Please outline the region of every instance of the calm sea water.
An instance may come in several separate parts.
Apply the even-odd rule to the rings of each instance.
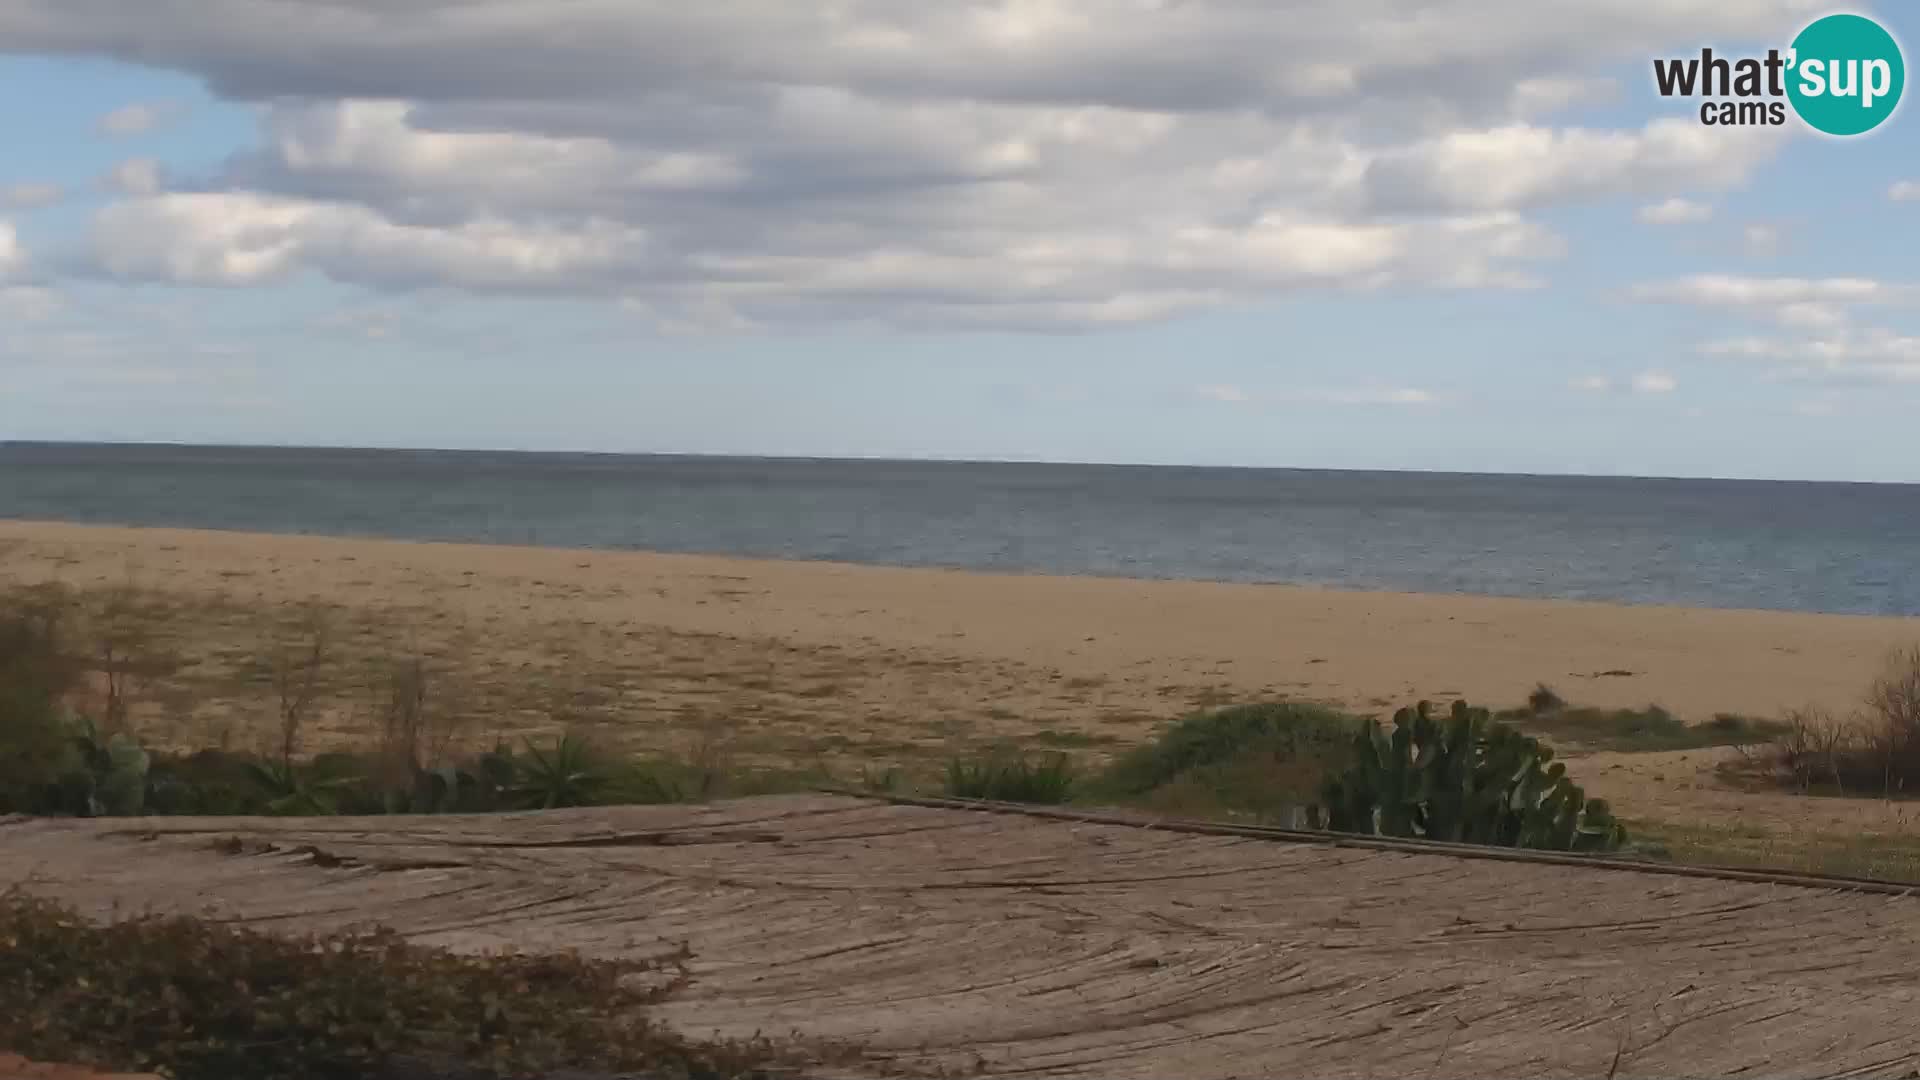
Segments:
[[[1296,583],[1360,588],[1875,614],[1920,614],[1920,486],[1251,469],[453,452],[0,444],[0,517],[281,532],[683,552],[1055,573]]]

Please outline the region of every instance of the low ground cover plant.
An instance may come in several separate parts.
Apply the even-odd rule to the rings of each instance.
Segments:
[[[685,950],[646,960],[611,962],[566,955],[464,955],[410,943],[388,929],[302,936],[272,935],[196,918],[145,916],[99,925],[56,903],[9,891],[0,895],[0,1045],[33,1058],[124,1070],[158,1071],[181,1080],[344,1080],[348,1078],[459,1076],[476,1080],[537,1075],[564,1068],[640,1073],[649,1077],[710,1079],[763,1076],[825,1049],[769,1042],[705,1042],[688,1039],[650,1020],[647,1011],[685,983]]]

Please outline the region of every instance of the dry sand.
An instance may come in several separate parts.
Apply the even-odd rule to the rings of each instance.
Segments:
[[[206,911],[280,933],[379,921],[417,940],[458,948],[576,949],[595,956],[646,955],[678,941],[693,949],[692,982],[661,1016],[692,1034],[802,1033],[855,1040],[905,1066],[940,1065],[955,1075],[1128,1078],[1335,1077],[1911,1077],[1920,1057],[1912,1020],[1920,965],[1920,899],[1815,888],[1343,848],[798,795],[694,807],[632,807],[517,815],[308,819],[0,820],[0,875],[104,917],[115,910]]]
[[[485,645],[577,629],[583,653],[635,631],[657,631],[836,655],[835,663],[862,668],[856,701],[864,710],[923,711],[933,704],[911,679],[888,679],[885,669],[901,660],[973,673],[975,709],[1003,699],[1069,701],[1105,713],[1132,708],[1160,716],[1207,698],[1286,694],[1374,710],[1422,696],[1512,704],[1543,680],[1571,699],[1597,705],[1661,704],[1691,719],[1726,711],[1765,715],[1810,702],[1848,708],[1890,647],[1920,641],[1920,620],[1337,590],[1283,586],[996,574],[675,555],[85,526],[0,521],[0,579],[58,578],[77,585],[135,584],[242,605],[275,605],[312,598],[387,614],[427,640],[468,636]]]

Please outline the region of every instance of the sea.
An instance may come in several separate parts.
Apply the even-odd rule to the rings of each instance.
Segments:
[[[1920,615],[1920,485],[1247,468],[453,451],[0,443],[0,518],[619,550],[639,550],[1050,574],[1282,583],[1362,589],[1881,615]]]

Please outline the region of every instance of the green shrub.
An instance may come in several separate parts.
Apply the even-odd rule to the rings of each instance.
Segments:
[[[1787,732],[1787,724],[1724,713],[1705,723],[1691,726],[1657,704],[1638,709],[1607,709],[1561,704],[1543,710],[1530,704],[1527,710],[1500,713],[1498,719],[1512,722],[1526,730],[1589,749],[1645,752],[1696,749],[1718,746],[1745,746],[1768,742]]]
[[[160,1070],[181,1080],[322,1080],[396,1074],[405,1066],[487,1077],[579,1068],[645,1072],[649,1077],[750,1077],[793,1053],[767,1043],[715,1044],[692,1042],[646,1019],[644,1010],[675,992],[684,980],[684,952],[663,959],[614,963],[569,956],[463,955],[408,943],[389,929],[301,937],[275,936],[186,917],[139,917],[102,927],[50,902],[0,893],[0,1045],[35,1058],[121,1069]]]
[[[92,721],[84,718],[69,720],[70,741],[74,751],[69,769],[61,780],[63,810],[82,816],[123,816],[139,814],[144,809],[150,763],[149,755],[127,734],[119,732],[104,740]]]
[[[1564,764],[1552,761],[1553,749],[1490,718],[1487,711],[1456,702],[1446,723],[1434,720],[1429,702],[1397,712],[1389,734],[1374,720],[1365,721],[1355,738],[1352,762],[1343,774],[1327,783],[1323,801],[1328,825],[1335,830],[1444,841],[1567,851],[1613,851],[1625,841],[1625,832],[1603,799],[1590,800],[1567,776]]]
[[[267,813],[268,794],[259,786],[258,779],[251,769],[252,758],[225,751],[208,749],[185,755],[156,755],[148,771],[147,812],[166,815],[253,815]]]
[[[65,643],[67,604],[61,591],[48,589],[16,592],[5,597],[0,612],[0,812],[42,812],[60,798],[59,781],[80,766],[62,700],[78,686],[83,669]]]
[[[1076,774],[1066,754],[1054,753],[1036,761],[1023,756],[998,755],[974,762],[955,760],[949,763],[945,786],[946,794],[953,797],[1042,804],[1060,804],[1071,800]]]
[[[1263,703],[1232,706],[1187,716],[1170,726],[1154,741],[1120,755],[1090,786],[1090,798],[1142,805],[1157,811],[1185,816],[1252,816],[1260,819],[1281,818],[1317,801],[1325,780],[1345,767],[1358,718],[1320,705],[1297,703]]]

